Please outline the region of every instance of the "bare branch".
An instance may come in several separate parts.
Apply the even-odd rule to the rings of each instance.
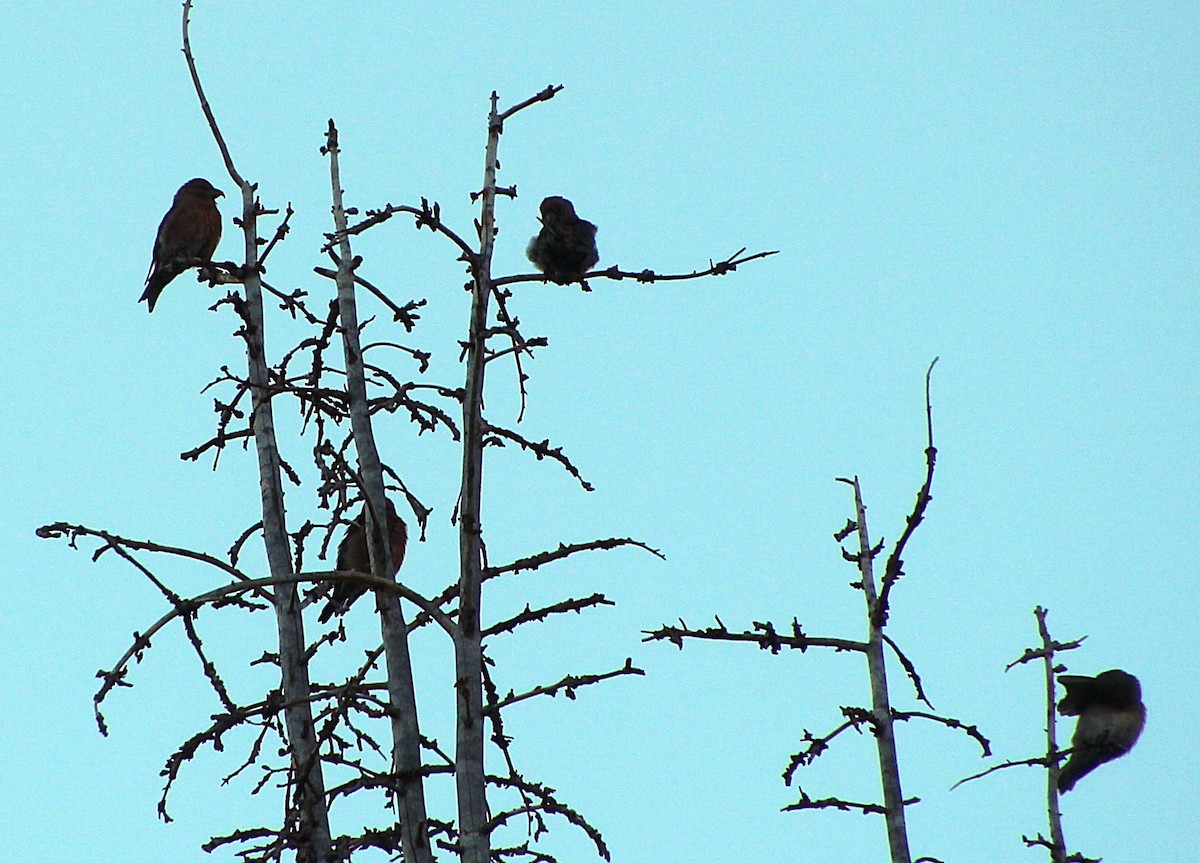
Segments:
[[[267,258],[277,245],[285,239],[290,230],[290,220],[294,213],[291,202],[288,202],[284,218],[277,227],[274,235],[265,248],[259,256],[258,261],[259,265],[263,266]],[[309,322],[316,322],[316,318]]]
[[[580,829],[589,837],[601,858],[607,861],[611,859],[611,855],[599,831],[590,824],[577,811],[557,800],[554,789],[544,785],[506,777],[488,775],[484,778],[488,784],[503,787],[520,788],[528,794],[538,799],[539,808],[544,812],[561,816]],[[485,823],[484,828],[489,834],[511,816],[525,810],[514,810],[513,812],[503,813]]]
[[[560,544],[557,549],[523,558],[503,566],[485,568],[483,575],[485,580],[510,572],[515,573],[528,570],[535,570],[546,564],[581,552],[597,550],[610,550],[625,546],[633,546],[644,550],[663,560],[667,559],[662,553],[640,541],[629,538],[611,538],[573,544]]]
[[[237,171],[228,148],[221,133],[212,110],[206,97],[196,68],[189,40],[189,29],[192,0],[185,0],[183,5],[182,34],[183,51],[190,75],[203,112],[220,151],[227,170],[234,181],[239,187],[244,187],[246,183]]]
[[[129,662],[139,656],[150,646],[152,637],[173,620],[191,613],[205,604],[221,604],[230,597],[272,586],[297,584],[303,582],[345,579],[365,582],[377,591],[391,592],[413,601],[445,629],[451,629],[453,625],[447,615],[428,600],[402,584],[363,573],[334,571],[261,578],[222,586],[199,595],[177,602],[171,611],[161,617],[143,633],[134,633],[134,642],[111,670],[96,673],[105,682],[94,698],[95,714],[102,734],[107,734],[107,728],[99,709],[100,703],[115,686],[131,686],[125,679]],[[289,699],[291,703],[306,703],[306,698]]]
[[[1051,850],[1053,856],[1056,847],[1053,842],[1039,834],[1035,837],[1022,836],[1022,841],[1029,847],[1044,847]],[[1077,852],[1073,852],[1062,858],[1063,863],[1101,863],[1101,858],[1089,858]]]
[[[884,642],[892,649],[908,676],[914,687],[917,698],[932,709],[933,706],[926,696],[919,676],[914,665],[889,636],[881,630],[880,635]]]
[[[548,85],[547,87],[533,96],[507,109],[499,114],[493,122],[502,124],[513,115],[526,108],[539,102],[548,101],[564,88],[562,85]]]
[[[1047,761],[1045,757],[1031,757],[1031,758],[1016,760],[1010,760],[1000,764],[993,765],[985,770],[962,779],[955,783],[950,789],[953,790],[966,783],[983,777],[997,771],[1017,766],[1047,766]]]
[[[987,738],[982,735],[977,726],[969,725],[951,717],[944,717],[934,714],[916,711],[892,711],[893,719],[904,721],[913,718],[922,718],[942,724],[951,729],[960,730],[978,742],[982,750],[982,757],[991,756],[990,743]]]
[[[568,599],[561,602],[534,610],[527,604],[523,612],[513,617],[489,627],[483,631],[484,638],[514,630],[521,624],[537,621],[542,621],[554,614],[573,612],[579,613],[586,608],[602,605],[615,606],[615,603],[607,599],[603,594],[597,593],[581,599]]]
[[[1044,660],[1058,652],[1079,648],[1088,637],[1083,636],[1076,640],[1065,642],[1052,641],[1048,644],[1038,648],[1027,648],[1020,657],[1005,666],[1006,672],[1019,665],[1038,660]]]
[[[201,562],[214,567],[237,579],[249,582],[251,578],[233,566],[203,552],[146,541],[134,540],[104,531],[64,522],[57,522],[39,527],[35,532],[38,537],[44,539],[67,538],[71,548],[77,548],[76,542],[79,537],[93,537],[103,540],[104,545],[91,556],[94,562],[107,550],[121,548],[167,554]]]
[[[926,475],[918,494],[912,511],[906,520],[905,530],[896,544],[886,563],[879,596],[871,612],[873,624],[881,629],[887,624],[890,592],[893,586],[903,575],[903,565],[902,554],[909,540],[923,519],[925,511],[931,499],[930,491],[935,469],[937,451],[934,446],[931,399],[930,392],[932,371],[938,360],[936,356],[926,371],[925,401],[927,422]]]
[[[797,621],[793,619],[791,636],[780,634],[771,622],[753,622],[754,631],[733,632],[729,630],[719,618],[715,618],[718,626],[702,629],[691,629],[681,619],[679,627],[665,625],[654,631],[643,631],[644,641],[667,640],[682,649],[685,639],[752,642],[776,655],[785,647],[804,651],[811,647],[827,647],[839,652],[844,651],[866,652],[866,643],[845,639],[806,636],[802,631]]]
[[[556,683],[537,687],[521,694],[510,693],[487,711],[490,714],[500,711],[516,703],[538,696],[547,695],[553,697],[562,692],[568,699],[575,700],[575,692],[578,688],[620,676],[631,675],[645,676],[644,670],[634,667],[631,659],[627,658],[624,666],[613,671],[589,675],[568,675]]]
[[[517,433],[485,422],[483,432],[494,437],[490,439],[485,439],[484,445],[499,443],[496,439],[506,439],[515,443],[524,450],[532,452],[538,460],[549,459],[557,462],[575,478],[586,491],[593,491],[594,487],[584,479],[579,471],[563,452],[561,447],[555,448],[551,447],[548,439],[539,443],[530,441]]]
[[[804,729],[801,740],[806,744],[804,749],[792,755],[783,773],[785,785],[791,785],[795,772],[798,768],[812,763],[829,748],[829,744],[843,732],[851,728],[861,733],[861,726],[865,724],[874,728],[874,718],[869,711],[859,707],[842,706],[841,711],[848,720],[823,737],[815,737],[808,731]]]
[[[458,247],[461,253],[460,258],[469,263],[475,262],[477,253],[460,235],[443,224],[440,217],[440,207],[438,203],[431,204],[422,197],[420,207],[387,204],[383,207],[375,210],[370,209],[366,210],[367,218],[362,222],[326,236],[329,241],[322,249],[323,253],[329,251],[344,237],[354,236],[374,226],[390,219],[394,214],[401,213],[414,215],[416,228],[427,227],[433,232],[442,234]]]
[[[813,799],[801,790],[801,798],[796,802],[785,807],[780,811],[797,811],[809,809],[824,809],[831,808],[843,811],[859,811],[865,814],[888,814],[887,808],[879,804],[854,802],[838,798]],[[920,802],[920,798],[908,798],[903,801],[904,807]]]
[[[414,312],[426,304],[426,299],[410,301],[403,306],[399,306],[393,301],[380,289],[353,271],[352,276],[352,282],[365,288],[388,307],[393,313],[393,320],[402,324],[408,332],[414,328],[419,316]],[[313,267],[314,273],[335,281],[338,277],[338,271],[322,267]],[[361,261],[361,257],[354,257],[351,262],[351,268],[355,269]],[[341,259],[329,249],[329,254],[338,263]]]
[[[659,274],[649,269],[638,271],[625,271],[616,266],[601,270],[595,270],[583,276],[583,289],[587,291],[586,279],[601,278],[616,280],[631,278],[641,283],[650,283],[664,281],[677,281],[724,275],[736,271],[738,266],[754,260],[778,254],[778,251],[765,251],[743,256],[746,250],[742,248],[724,260],[717,262],[710,262],[708,267],[687,273],[677,274]],[[547,281],[547,277],[540,273],[509,276],[494,280],[494,285],[499,286],[522,282]]]

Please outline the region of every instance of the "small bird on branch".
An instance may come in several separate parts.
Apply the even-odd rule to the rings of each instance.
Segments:
[[[151,264],[146,280],[145,290],[138,302],[148,301],[148,311],[152,312],[163,289],[179,274],[192,267],[210,263],[220,239],[222,227],[220,213],[214,200],[224,194],[205,179],[195,178],[184,184],[175,195],[172,205],[161,221],[155,241]]]
[[[365,528],[366,505],[348,527],[337,551],[336,570],[371,574],[371,568]],[[356,600],[369,590],[366,584],[351,580],[338,580],[334,584],[329,600],[319,617],[319,623],[327,623],[333,616],[345,614]],[[405,523],[398,515],[392,502],[387,500],[387,534],[391,549],[392,577],[397,574],[404,560],[407,540],[407,528]]]
[[[1065,675],[1058,677],[1067,692],[1058,704],[1058,713],[1078,717],[1072,740],[1072,753],[1059,774],[1058,787],[1060,792],[1071,791],[1077,781],[1100,765],[1124,755],[1130,751],[1144,728],[1146,709],[1141,700],[1141,687],[1137,678],[1121,670],[1108,670],[1095,677]]]
[[[550,280],[561,285],[582,280],[584,274],[598,262],[599,258],[595,240],[597,229],[594,224],[578,217],[571,201],[558,195],[544,198],[540,206],[542,229],[528,244],[526,257]]]

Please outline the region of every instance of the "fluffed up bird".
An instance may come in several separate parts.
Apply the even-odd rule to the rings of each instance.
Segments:
[[[160,223],[154,246],[151,265],[147,276],[145,290],[139,301],[148,301],[148,311],[152,312],[163,289],[177,276],[188,268],[210,261],[220,240],[222,227],[221,217],[214,200],[224,194],[205,179],[195,178],[187,182],[177,191],[172,205]]]
[[[1147,711],[1141,700],[1141,687],[1137,678],[1121,670],[1108,670],[1095,677],[1065,675],[1058,677],[1067,692],[1057,705],[1059,714],[1079,716],[1072,739],[1072,753],[1059,773],[1058,788],[1061,793],[1071,790],[1078,780],[1102,764],[1128,753],[1142,732]]]
[[[349,526],[337,550],[336,567],[337,571],[351,571],[371,574],[371,568],[365,528],[366,505]],[[327,623],[333,616],[345,614],[356,600],[370,589],[365,584],[351,580],[338,580],[334,584],[329,600],[319,616],[319,623]],[[401,567],[405,555],[407,539],[407,528],[405,523],[398,515],[392,502],[387,500],[388,537],[391,548],[393,578]]]
[[[571,201],[558,195],[544,198],[540,206],[542,229],[527,245],[527,258],[550,280],[562,285],[581,280],[586,272],[598,262],[599,258],[595,240],[597,229],[594,224],[578,217]]]

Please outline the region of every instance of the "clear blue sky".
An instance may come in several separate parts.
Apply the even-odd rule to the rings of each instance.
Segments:
[[[359,207],[437,199],[447,221],[468,234],[481,173],[488,93],[511,105],[553,82],[567,89],[509,124],[501,143],[502,181],[521,193],[501,206],[496,272],[522,272],[540,198],[563,193],[598,227],[601,265],[686,271],[744,247],[782,251],[720,280],[673,284],[593,283],[594,291],[521,284],[512,303],[527,332],[551,343],[532,365],[526,435],[564,446],[597,489],[589,496],[553,466],[491,451],[484,524],[493,562],[566,541],[635,534],[668,555],[614,552],[520,577],[489,592],[486,616],[600,590],[619,604],[496,643],[501,688],[519,688],[635,660],[649,675],[514,709],[507,722],[520,763],[599,826],[619,861],[884,859],[883,823],[854,814],[778,812],[796,797],[779,777],[804,728],[821,734],[869,696],[859,662],[830,654],[768,656],[749,647],[642,645],[639,632],[670,621],[801,621],[810,634],[862,637],[861,599],[831,537],[851,512],[843,475],[862,477],[874,536],[895,539],[923,474],[922,373],[935,354],[934,407],[940,459],[928,521],[911,544],[890,632],[918,664],[937,710],[980,725],[1000,758],[1034,755],[1042,745],[1040,671],[1002,669],[1036,638],[1032,607],[1045,604],[1056,636],[1089,640],[1066,659],[1075,674],[1121,666],[1142,678],[1150,721],[1135,752],[1088,777],[1064,802],[1071,846],[1111,863],[1193,861],[1199,837],[1195,610],[1200,516],[1200,244],[1200,9],[1194,4],[830,4],[784,3],[431,4],[206,3],[196,10],[192,36],[205,85],[243,175],[258,183],[267,206],[295,205],[292,235],[269,263],[275,285],[330,291],[312,272],[329,219],[327,164],[318,151],[329,116],[341,126],[347,199]],[[169,826],[154,817],[162,761],[217,708],[177,630],[168,632],[107,707],[112,736],[100,738],[90,715],[95,676],[164,611],[155,590],[128,567],[33,538],[36,525],[61,519],[220,553],[258,516],[251,455],[231,451],[218,471],[177,458],[212,434],[211,394],[199,393],[223,364],[243,364],[229,315],[206,311],[216,296],[186,277],[169,286],[152,317],[138,303],[155,229],[177,186],[196,175],[232,191],[185,74],[176,3],[78,4],[53,1],[0,8],[0,109],[7,120],[2,208],[7,246],[0,552],[8,566],[0,629],[4,668],[0,860],[201,861],[206,837],[275,818],[275,798],[247,798],[249,780],[219,786],[238,755],[206,753],[180,780]],[[1014,769],[950,792],[953,782],[986,766],[969,740],[931,725],[898,731],[913,851],[951,861],[1045,859],[1019,840],[1044,829],[1042,775]],[[460,381],[454,345],[467,324],[463,274],[447,244],[396,219],[355,244],[367,277],[402,299],[429,299],[421,329],[407,338],[382,315],[373,334],[438,351],[433,379]],[[455,448],[394,418],[380,423],[380,448],[435,513],[427,541],[412,546],[404,572],[414,588],[432,593],[454,576]],[[271,621],[206,612],[199,622],[242,698],[270,679],[241,669],[269,643]],[[849,736],[799,780],[812,796],[878,797],[870,737]],[[450,741],[450,647],[430,632],[416,642],[426,733]],[[512,370],[497,368],[488,401],[495,420],[515,420]],[[162,571],[182,593],[216,584],[211,572],[173,565]],[[572,861],[589,858],[567,825],[548,846]],[[349,617],[354,657],[374,631],[365,608]],[[294,524],[315,513],[310,484],[288,497]],[[228,201],[221,259],[239,254]],[[297,331],[278,323],[268,340],[279,351]],[[292,443],[286,455],[303,467],[310,441]],[[895,671],[896,706],[914,706]],[[294,409],[280,403],[281,426],[295,429]]]

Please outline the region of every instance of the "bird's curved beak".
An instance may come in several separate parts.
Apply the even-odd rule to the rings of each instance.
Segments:
[[[214,189],[213,199],[224,196],[224,192],[218,189]]]

